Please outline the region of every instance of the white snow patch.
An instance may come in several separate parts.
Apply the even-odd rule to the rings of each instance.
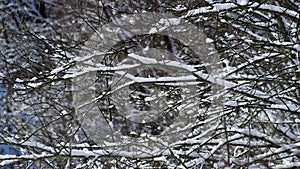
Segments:
[[[272,103],[271,108],[280,109],[288,110],[295,111],[299,109],[300,108],[293,104],[273,104]]]
[[[223,104],[229,106],[234,107],[238,106],[238,103],[235,101],[229,101]]]
[[[188,9],[184,6],[182,5],[178,5],[174,8],[173,9],[173,10],[178,11],[182,11]]]
[[[67,115],[69,113],[65,110],[64,109],[61,113],[61,115]]]
[[[164,156],[160,157],[156,157],[155,156],[154,161],[159,161],[168,162],[167,158]]]
[[[35,88],[43,84],[44,83],[41,82],[37,83],[28,83],[28,86]]]
[[[296,44],[292,47],[298,51],[300,51],[300,44]]]
[[[237,3],[242,6],[247,5],[248,4],[248,0],[237,0]]]
[[[55,69],[54,69],[49,73],[53,74],[57,74],[57,73],[62,71],[63,70],[65,69],[63,67],[59,67]]]
[[[158,29],[156,28],[151,28],[149,32],[149,34],[153,34],[158,32]]]
[[[21,83],[25,81],[18,78],[15,80],[17,83]]]
[[[179,25],[181,20],[180,18],[169,18],[167,19],[163,18],[161,19],[160,19],[159,23],[164,24],[167,26],[175,25]]]
[[[215,41],[213,39],[207,38],[206,39],[206,43],[213,43]]]

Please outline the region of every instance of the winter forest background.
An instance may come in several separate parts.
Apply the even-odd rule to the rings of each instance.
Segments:
[[[0,0],[0,168],[198,168],[300,168],[300,23],[300,2],[296,0],[275,1],[271,0],[190,0],[186,1],[172,0],[124,0],[120,1],[98,0]],[[93,64],[93,62],[101,63],[95,74],[96,98],[95,103],[107,121],[106,125],[122,135],[122,139],[151,139],[163,134],[166,129],[175,123],[177,117],[183,112],[180,108],[187,106],[189,111],[196,111],[193,122],[185,128],[188,132],[180,139],[167,146],[159,153],[137,153],[123,150],[109,151],[111,144],[98,146],[93,138],[101,133],[86,132],[75,112],[73,78],[77,75],[73,72],[79,62],[85,64]],[[97,47],[86,48],[101,26],[108,24],[125,15],[153,12],[169,14],[193,24],[207,36],[203,41],[214,48],[214,53],[220,59],[216,64],[221,68],[219,73],[214,76],[220,81],[214,81],[199,75],[208,73],[206,65],[190,48],[171,36],[150,33],[123,39],[99,60],[90,60],[78,59],[97,54]],[[157,48],[170,52],[174,57],[167,58],[165,67],[147,63],[157,58],[142,57],[135,53],[149,48]],[[142,112],[159,112],[153,121],[137,123],[130,121],[119,113],[126,113],[127,108]],[[123,76],[116,78],[116,71],[129,65],[134,65],[139,60],[142,64],[136,70],[125,72],[124,77],[128,75],[141,81],[124,80]],[[186,65],[185,72],[167,68],[170,63]],[[193,87],[180,86],[178,80]],[[126,90],[121,88],[113,89],[127,83]],[[191,77],[195,84],[191,84],[190,79],[181,77]],[[164,145],[163,140],[152,140]],[[101,122],[100,126],[90,126],[96,128],[105,125]],[[214,87],[221,89],[214,93]],[[177,30],[188,33],[189,30]],[[135,62],[126,62],[130,58]],[[150,55],[159,56],[155,52]],[[172,83],[167,81],[173,78]],[[165,61],[163,56],[160,61]]]

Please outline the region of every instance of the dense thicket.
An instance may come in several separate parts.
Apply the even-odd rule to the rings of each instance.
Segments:
[[[296,0],[277,1],[219,0],[162,1],[152,0],[99,1],[95,0],[79,1],[38,0],[0,0],[0,105],[0,143],[5,151],[0,153],[0,166],[24,166],[40,168],[132,168],[152,167],[157,168],[294,168],[300,167],[300,132],[300,64],[299,60],[300,50],[300,3]],[[102,55],[100,59],[91,59],[94,68],[98,68],[95,83],[97,90],[95,97],[98,108],[114,131],[119,132],[125,138],[138,138],[144,134],[156,137],[172,124],[182,111],[178,110],[184,105],[198,112],[186,135],[167,147],[161,153],[136,156],[132,156],[132,152],[119,151],[115,152],[108,151],[109,147],[98,146],[92,136],[85,129],[76,115],[76,99],[74,102],[74,78],[78,72],[73,72],[81,64],[92,64],[79,59],[94,55]],[[173,16],[177,19],[185,20],[204,32],[206,37],[200,41],[212,46],[219,60],[213,63],[218,65],[218,74],[213,76],[214,80],[200,76],[211,72],[203,60],[187,45],[172,36],[156,34],[135,35],[129,38],[124,34],[124,38],[110,49],[109,53],[104,54],[94,53],[102,51],[97,45],[91,47],[86,44],[97,44],[94,38],[101,34],[100,27],[110,23],[115,23],[124,15],[154,12]],[[129,108],[140,111],[161,112],[153,121],[142,123],[130,122],[119,112],[127,112]],[[163,79],[167,77],[179,78],[188,75],[193,75],[197,84],[190,88],[155,81],[147,82],[146,79]],[[166,62],[164,67],[158,64],[147,65],[150,54],[154,59],[173,61],[187,66],[182,69],[166,69],[174,62]],[[175,59],[160,57],[157,50],[140,58],[138,52],[149,48],[157,48],[169,52]],[[135,65],[138,61],[145,67],[126,71],[115,78],[113,68],[120,69],[122,65]],[[14,146],[15,155],[8,155],[6,145]],[[128,83],[126,90],[120,88],[113,93],[113,88]],[[123,79],[128,73],[136,78]],[[139,83],[132,82],[140,77]],[[182,29],[178,32],[190,32]],[[166,98],[159,101],[158,97]],[[108,69],[100,68],[104,65]],[[126,108],[126,104],[133,105]]]

